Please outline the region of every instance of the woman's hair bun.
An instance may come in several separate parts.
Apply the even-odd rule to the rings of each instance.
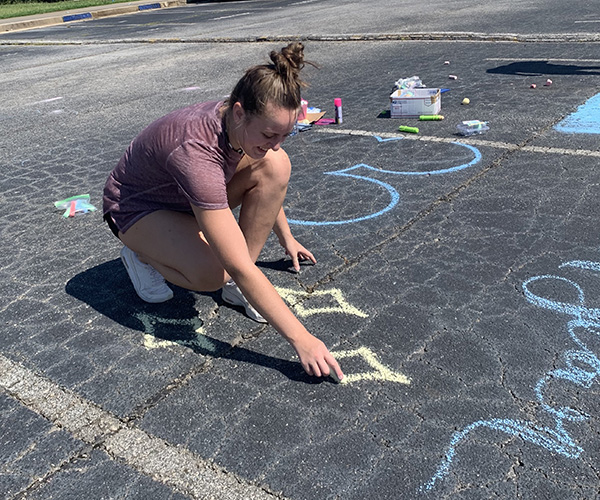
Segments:
[[[304,59],[304,45],[300,42],[293,42],[278,51],[274,50],[270,52],[271,63],[255,66],[247,70],[245,74],[237,83],[228,100],[228,108],[231,109],[236,102],[240,102],[244,110],[250,114],[263,114],[266,108],[266,104],[270,102],[279,107],[296,110],[300,108],[301,102],[301,89],[308,85],[300,78],[300,73],[306,64],[319,67]]]
[[[305,64],[304,57],[304,45],[300,42],[294,42],[282,48],[280,52],[275,51],[275,50],[270,53],[270,58],[274,66],[274,69],[283,77],[290,77],[294,79],[298,78],[300,72],[303,68]]]

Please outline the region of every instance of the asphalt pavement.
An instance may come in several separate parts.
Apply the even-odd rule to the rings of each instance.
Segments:
[[[600,154],[600,16],[589,2],[434,2],[415,4],[378,0],[365,9],[353,1],[309,0],[294,2],[249,0],[142,9],[116,16],[68,21],[0,33],[0,155],[2,192],[0,279],[0,496],[9,499],[345,499],[591,499],[600,498],[600,230],[598,201]],[[293,233],[319,260],[295,274],[274,237],[267,244],[257,263],[305,325],[328,345],[347,375],[343,383],[306,377],[290,347],[270,326],[257,324],[221,300],[220,293],[193,293],[178,289],[170,302],[149,305],[137,298],[119,258],[120,245],[103,223],[100,210],[65,218],[53,202],[85,193],[99,210],[104,181],[135,134],[151,121],[178,107],[226,95],[247,66],[264,60],[270,50],[296,38],[305,41],[307,57],[321,68],[306,67],[307,100],[333,118],[333,98],[343,98],[343,124],[312,127],[288,138],[284,146],[294,167],[285,205]],[[390,92],[396,80],[417,75],[427,87],[443,89],[439,122],[390,117]],[[456,128],[464,120],[485,120],[490,130],[465,138]],[[417,134],[398,132],[400,125],[420,128]]]

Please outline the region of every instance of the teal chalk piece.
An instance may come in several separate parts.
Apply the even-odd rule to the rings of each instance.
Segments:
[[[554,127],[557,131],[567,133],[590,134],[600,134],[600,93],[591,98],[578,108],[576,112],[568,116]]]

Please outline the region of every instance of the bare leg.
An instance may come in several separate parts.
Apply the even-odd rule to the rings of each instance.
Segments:
[[[141,261],[151,265],[168,281],[183,288],[199,291],[212,291],[221,288],[230,278],[206,241],[194,216],[189,214],[170,211],[158,211],[146,216],[137,222],[125,233],[118,233],[123,243],[137,254]],[[272,229],[285,197],[291,169],[289,160],[285,152],[279,148],[278,152],[271,150],[262,160],[253,160],[248,157],[243,158],[234,176],[227,186],[229,203],[232,208],[241,205],[239,223],[246,240],[251,258],[256,261]]]
[[[290,160],[282,148],[276,151],[270,150],[262,160],[253,160],[246,156],[242,160],[233,178],[227,186],[229,202],[231,208],[241,205],[239,224],[245,238],[251,258],[256,261],[273,227],[284,200],[291,171]]]
[[[168,281],[181,287],[197,291],[211,291],[219,289],[230,278],[227,274],[205,240],[193,215],[170,211],[157,211],[146,216],[137,222],[125,233],[118,234],[124,244],[137,253],[141,261],[151,265],[155,269]]]

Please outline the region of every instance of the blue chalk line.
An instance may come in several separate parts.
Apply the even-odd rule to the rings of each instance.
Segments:
[[[379,173],[384,173],[394,175],[417,176],[426,176],[444,174],[454,172],[468,168],[476,164],[481,160],[482,156],[479,150],[472,146],[458,142],[452,142],[452,144],[467,148],[474,153],[474,157],[470,162],[442,170],[420,171],[397,171],[380,169],[361,163],[345,169],[327,172],[323,172],[324,175],[331,175],[352,178],[374,183],[382,187],[387,190],[390,196],[390,201],[386,207],[379,211],[365,216],[345,220],[329,221],[313,221],[292,219],[288,219],[288,223],[297,225],[312,226],[340,225],[354,223],[375,218],[393,209],[399,202],[400,196],[396,189],[389,184],[369,177],[347,173],[359,168],[363,168],[369,170]],[[402,139],[402,137],[396,137],[387,139],[383,139],[378,136],[373,136],[380,142],[385,142]]]

